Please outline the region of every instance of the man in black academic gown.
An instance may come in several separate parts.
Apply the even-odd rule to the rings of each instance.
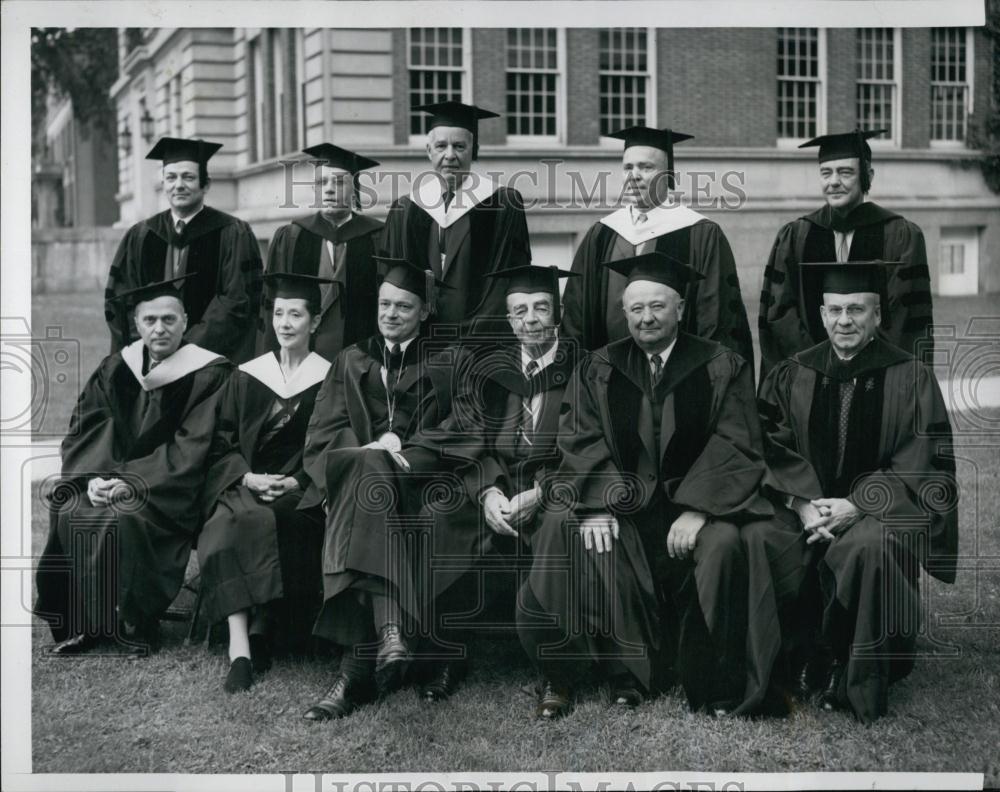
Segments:
[[[474,460],[462,477],[472,510],[452,513],[445,518],[451,522],[465,521],[466,528],[454,527],[482,537],[477,558],[470,560],[471,570],[437,598],[432,634],[441,643],[463,649],[470,624],[465,630],[444,625],[461,613],[465,620],[482,614],[469,612],[477,601],[484,611],[505,594],[513,607],[518,577],[529,563],[531,536],[541,513],[542,480],[559,466],[559,452],[556,444],[561,402],[578,356],[575,343],[558,339],[560,279],[576,276],[555,266],[524,265],[492,273],[505,281],[507,316],[513,335],[467,359],[468,366],[456,369],[456,395],[448,429],[467,439],[467,452]],[[450,695],[465,669],[463,661],[439,662],[423,689],[424,698],[438,701]]]
[[[809,544],[811,574],[801,591],[797,611],[786,609],[785,633],[792,647],[813,629],[816,643],[806,642],[808,662],[796,676],[805,692],[818,689],[825,709],[849,708],[866,724],[887,713],[889,683],[908,675],[914,664],[920,605],[918,579],[920,566],[943,582],[954,582],[956,572],[958,499],[950,422],[932,369],[879,335],[881,264],[863,263],[808,265],[802,268],[817,271],[820,297],[810,308],[821,317],[829,339],[776,365],[761,387],[759,407],[766,435],[767,487],[798,515],[798,524],[757,536],[754,540],[772,559],[773,579],[797,578],[794,542]]]
[[[731,246],[719,225],[687,207],[671,201],[668,192],[674,187],[674,144],[693,137],[670,130],[636,126],[617,131],[609,136],[623,140],[624,199],[627,205],[596,222],[588,231],[575,254],[572,270],[583,278],[568,283],[564,297],[562,337],[576,340],[589,351],[630,336],[620,299],[626,281],[623,275],[602,265],[607,261],[623,259],[654,251],[664,253],[694,269],[703,277],[687,284],[683,295],[686,307],[680,330],[730,347],[753,365],[752,341]]]
[[[378,258],[388,269],[379,288],[378,334],[341,351],[320,389],[306,438],[304,467],[312,482],[299,508],[325,503],[327,518],[322,560],[324,603],[313,634],[345,647],[341,667],[326,695],[303,715],[309,720],[324,720],[348,715],[357,705],[400,687],[413,656],[412,646],[433,596],[432,557],[472,555],[477,537],[473,532],[449,532],[447,524],[439,525],[438,500],[444,496],[445,508],[460,498],[461,480],[448,472],[449,437],[460,447],[464,439],[438,428],[450,414],[455,367],[463,365],[454,347],[443,348],[421,337],[420,328],[433,309],[440,284],[431,273],[404,260]]]
[[[124,308],[134,307],[138,340],[104,359],[83,389],[62,445],[62,474],[50,500],[50,530],[37,573],[38,600],[34,611],[49,623],[59,655],[84,652],[102,640],[115,641],[132,651],[145,652],[147,643],[156,643],[158,618],[171,603],[181,587],[193,539],[200,525],[199,498],[218,394],[232,367],[223,357],[183,340],[187,324],[176,280],[148,285],[120,296]]]
[[[544,521],[532,540],[533,566],[522,591],[517,623],[522,644],[545,678],[536,713],[543,718],[556,718],[568,712],[572,691],[593,663],[611,687],[613,702],[632,707],[669,683],[665,670],[671,659],[693,709],[721,713],[739,708],[746,686],[747,565],[738,525],[754,517],[769,518],[774,509],[757,494],[764,471],[751,371],[746,361],[718,343],[680,332],[686,287],[698,272],[657,252],[609,264],[627,278],[623,301],[631,336],[584,356],[566,390],[558,443],[563,461],[548,487]]]
[[[820,303],[817,293],[809,293],[800,276],[800,263],[881,260],[902,262],[890,274],[881,301],[881,335],[892,344],[929,362],[933,345],[926,333],[932,321],[932,304],[924,238],[919,226],[867,199],[873,181],[872,154],[868,141],[885,130],[858,131],[820,136],[799,147],[819,147],[819,178],[826,204],[821,209],[790,222],[780,229],[765,268],[758,321],[762,357],[761,381],[778,362],[827,339],[819,314],[808,307]],[[916,345],[923,338],[921,351]]]
[[[105,316],[111,337],[111,352],[119,351],[137,338],[127,310],[115,298],[122,293],[147,284],[190,274],[183,280],[181,290],[189,326],[183,339],[240,363],[253,357],[259,302],[262,265],[259,246],[250,226],[240,219],[205,205],[204,201],[211,184],[207,168],[208,160],[223,146],[214,142],[163,137],[146,157],[162,161],[163,189],[171,208],[133,225],[123,237],[111,267],[105,292]]]
[[[385,230],[385,248],[389,256],[406,258],[421,267],[430,270],[451,289],[441,295],[434,325],[457,327],[463,336],[475,333],[491,334],[507,332],[502,282],[484,279],[489,272],[530,263],[531,254],[522,196],[471,165],[478,156],[478,124],[481,119],[498,117],[496,113],[454,101],[413,108],[432,114],[426,149],[434,171],[418,174],[410,195],[401,197],[390,207]]]
[[[267,269],[268,274],[286,272],[316,276],[332,280],[335,284],[321,286],[321,323],[314,336],[313,351],[332,362],[342,349],[376,333],[377,268],[373,257],[380,252],[383,223],[358,212],[358,178],[362,171],[377,166],[378,162],[329,143],[303,149],[316,167],[317,188],[321,188],[322,209],[314,214],[294,221],[277,229],[268,250]],[[261,313],[259,351],[275,350],[277,345],[269,313],[265,309]]]

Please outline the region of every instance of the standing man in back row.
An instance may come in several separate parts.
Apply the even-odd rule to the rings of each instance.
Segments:
[[[162,185],[171,207],[131,227],[120,244],[109,273],[105,296],[105,315],[111,337],[111,352],[119,351],[139,338],[125,306],[115,298],[123,293],[151,283],[191,275],[178,283],[188,321],[183,342],[196,344],[240,364],[253,356],[261,283],[262,263],[258,243],[248,223],[204,204],[211,183],[206,163],[223,146],[208,141],[162,137],[145,158],[162,161]]]
[[[490,333],[509,337],[503,279],[486,279],[485,275],[498,270],[530,264],[531,257],[527,226],[521,194],[471,167],[478,155],[478,121],[498,117],[496,113],[457,101],[413,107],[432,115],[426,148],[434,172],[417,174],[411,194],[397,199],[389,210],[385,232],[385,247],[388,256],[406,259],[431,272],[450,288],[441,294],[434,325],[456,327],[462,335]]]
[[[856,130],[852,132],[820,136],[803,144],[799,148],[818,147],[820,184],[826,203],[821,209],[792,221],[779,230],[764,275],[759,316],[759,340],[762,354],[761,383],[776,364],[827,339],[819,313],[810,307],[822,302],[814,284],[801,277],[800,264],[873,260],[898,261],[900,265],[887,274],[885,285],[880,289],[881,323],[879,335],[893,345],[925,361],[931,361],[932,343],[927,331],[932,322],[932,304],[925,246],[919,226],[867,199],[874,175],[871,149],[867,141],[886,130]],[[919,339],[926,339],[920,351],[916,346]]]
[[[626,259],[653,252],[663,253],[695,270],[702,277],[688,282],[682,297],[687,307],[680,330],[725,345],[753,365],[752,341],[732,251],[721,227],[697,212],[669,200],[668,192],[674,188],[673,144],[693,137],[670,130],[636,126],[614,132],[610,136],[624,141],[623,166],[625,206],[598,221],[587,232],[576,253],[571,270],[583,276],[566,284],[561,334],[564,339],[573,339],[590,351],[630,336],[621,298],[627,278],[602,264],[609,261]]]

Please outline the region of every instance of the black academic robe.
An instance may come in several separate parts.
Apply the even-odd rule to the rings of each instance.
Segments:
[[[259,379],[240,369],[233,373],[219,400],[203,501],[207,519],[199,539],[198,554],[202,577],[203,607],[207,619],[214,623],[233,613],[282,600],[281,616],[268,612],[270,621],[280,621],[289,640],[309,631],[318,608],[322,589],[319,564],[323,534],[323,517],[321,509],[297,509],[309,481],[302,462],[305,435],[321,382],[283,399]],[[246,473],[270,473],[296,478],[301,489],[285,494],[271,502],[262,502],[240,482]],[[272,415],[278,402],[284,409]],[[262,632],[278,625],[261,625]]]
[[[389,429],[386,389],[381,378],[384,345],[379,335],[342,350],[320,389],[306,438],[303,464],[311,482],[299,508],[306,508],[325,502],[327,515],[322,560],[324,603],[313,633],[334,642],[349,646],[369,639],[372,624],[363,607],[364,594],[373,579],[388,585],[412,624],[419,625],[422,609],[462,573],[478,552],[477,537],[454,529],[465,521],[450,522],[440,518],[463,507],[462,478],[455,471],[468,456],[465,439],[449,431],[445,422],[452,409],[455,369],[461,367],[458,350],[417,339],[407,347],[399,379],[392,389],[395,402],[393,430],[403,442],[403,455],[411,465],[408,472],[401,471],[386,451],[362,448]]]
[[[105,316],[111,337],[111,352],[117,351],[138,338],[131,312],[124,310],[114,298],[120,293],[171,277],[166,270],[172,249],[186,249],[185,271],[196,274],[183,282],[182,291],[188,324],[184,339],[239,363],[253,357],[257,316],[259,311],[262,265],[259,246],[251,228],[245,221],[205,205],[179,236],[174,232],[171,212],[167,210],[132,226],[121,241],[110,270],[105,293]]]
[[[487,274],[497,270],[529,264],[531,260],[530,244],[522,197],[517,190],[501,187],[469,210],[460,220],[447,229],[445,271],[443,281],[450,288],[439,291],[437,312],[432,321],[435,327],[456,326],[463,337],[470,334],[508,338],[511,331],[505,319],[506,311],[504,279],[485,278]],[[390,207],[385,228],[385,248],[389,256],[406,258],[417,265],[440,274],[441,270],[439,239],[440,225],[409,196],[403,196]]]
[[[766,435],[766,453],[769,472],[764,486],[781,496],[849,498],[863,514],[861,520],[829,544],[815,544],[816,566],[824,602],[822,631],[831,643],[852,643],[840,698],[866,723],[886,713],[888,685],[911,671],[919,617],[917,564],[942,581],[953,582],[956,575],[958,498],[950,423],[941,393],[931,369],[901,350],[877,338],[845,365],[837,359],[828,340],[776,365],[762,386],[759,406]],[[842,464],[837,459],[841,381],[855,380]]]
[[[200,526],[200,496],[218,396],[232,366],[220,357],[166,385],[145,392],[119,352],[105,358],[84,387],[62,444],[62,472],[50,501],[50,529],[37,574],[38,598],[34,612],[47,621],[57,642],[76,635],[114,636],[120,620],[137,625],[144,618],[156,618],[169,606],[180,589],[194,538]],[[87,482],[94,477],[121,478],[135,489],[134,497],[113,507],[92,506],[87,496]]]
[[[342,286],[333,286],[332,301],[323,312],[321,322],[314,336],[313,350],[331,362],[343,348],[367,338],[376,332],[377,298],[378,290],[377,271],[373,256],[380,253],[383,222],[355,213],[339,228],[318,213],[295,221],[277,229],[269,247],[266,272],[270,274],[285,272],[317,276],[326,241],[346,245],[343,270],[338,279]],[[265,300],[261,311],[258,342],[258,353],[278,349],[271,318],[270,301]]]
[[[716,588],[713,602],[694,573],[702,550],[740,555],[738,524],[753,518],[770,518],[774,509],[757,492],[764,473],[751,372],[743,359],[717,343],[680,333],[657,388],[651,387],[647,358],[630,337],[585,356],[567,387],[558,444],[563,460],[547,486],[545,517],[533,540],[533,566],[522,592],[518,632],[527,651],[550,678],[579,677],[584,670],[573,656],[600,660],[608,673],[628,672],[648,691],[662,683],[662,658],[676,646],[676,666],[692,707],[740,704],[745,688],[746,568],[737,561],[718,567],[733,578]],[[694,562],[668,559],[665,542],[670,525],[685,509],[703,512],[711,518],[699,535]],[[581,517],[602,512],[613,514],[621,529],[610,554],[585,551],[576,527]],[[557,616],[562,631],[547,630],[538,615]],[[673,633],[663,636],[668,622]]]
[[[872,202],[865,202],[854,209],[846,218],[836,219],[829,205],[785,225],[778,233],[764,272],[758,326],[762,357],[761,382],[780,361],[827,339],[818,309],[822,302],[819,279],[803,279],[799,265],[803,262],[836,262],[834,230],[854,230],[848,258],[852,261],[873,260],[900,261],[902,265],[890,268],[881,303],[881,334],[892,344],[926,361],[931,361],[932,341],[926,334],[932,320],[932,301],[924,238],[919,226]]]
[[[680,330],[715,341],[735,351],[752,364],[753,358],[752,340],[734,259],[729,243],[719,225],[709,220],[701,220],[690,226],[660,236],[647,248],[672,256],[701,273],[706,279],[690,283],[683,294],[686,304]],[[626,283],[625,277],[609,270],[603,263],[619,257],[633,257],[632,246],[609,226],[598,221],[589,230],[575,253],[572,270],[583,277],[568,280],[563,298],[562,336],[567,339],[575,339],[588,351],[628,337],[628,328],[621,306],[621,293]]]

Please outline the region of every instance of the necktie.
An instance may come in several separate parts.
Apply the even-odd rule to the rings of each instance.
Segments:
[[[169,249],[169,259],[170,271],[167,278],[177,278],[184,274],[183,270],[184,250],[180,245],[186,225],[185,221],[178,219],[174,227],[175,237]]]
[[[441,276],[443,277],[444,273],[447,248],[447,229],[438,225],[438,234],[439,250],[441,258]],[[454,197],[454,192],[448,189],[443,195],[443,204],[446,213]]]
[[[533,389],[529,388],[528,394],[522,397],[522,404],[521,419],[519,427],[519,438],[522,444],[530,447],[534,444],[532,439],[534,430],[534,412],[532,408],[533,394]],[[538,361],[532,360],[527,363],[525,370],[525,374],[526,378],[530,384],[539,369]]]
[[[652,383],[654,387],[658,384],[662,376],[663,370],[663,362],[660,354],[655,354],[650,359],[652,367]]]
[[[835,231],[835,239],[837,243],[836,257],[838,262],[846,262],[849,260],[850,248],[850,243],[849,232],[845,231],[839,232]]]
[[[855,380],[845,380],[840,383],[840,404],[838,434],[838,453],[837,476],[841,474],[843,467],[848,431],[850,412],[855,386]]]
[[[394,386],[397,378],[402,367],[403,355],[402,351],[399,345],[391,344],[389,348],[387,375],[388,382]]]
[[[641,212],[637,212],[634,217],[634,224],[638,226],[644,224],[648,219],[648,214]]]
[[[175,231],[178,236],[182,235],[186,225],[185,220],[179,219],[176,223],[175,227]]]

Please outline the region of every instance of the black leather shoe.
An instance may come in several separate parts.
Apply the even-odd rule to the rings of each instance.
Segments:
[[[820,696],[820,703],[823,709],[827,711],[833,711],[845,709],[840,700],[839,692],[842,682],[843,676],[846,670],[846,663],[839,660],[834,660],[830,667],[829,673],[826,684]]]
[[[327,691],[321,700],[311,707],[303,714],[303,718],[312,721],[324,721],[336,719],[348,716],[359,706],[369,701],[371,696],[366,684],[351,680],[346,674],[338,673],[332,685]]]
[[[421,696],[428,701],[441,701],[447,699],[455,690],[464,674],[464,664],[457,662],[443,662],[438,664],[431,679],[421,687]]]
[[[250,689],[254,682],[253,677],[252,665],[249,659],[245,657],[237,657],[231,664],[224,683],[224,690],[228,693],[233,693],[242,692]]]
[[[555,720],[568,715],[571,709],[571,701],[572,693],[569,687],[561,686],[546,678],[541,687],[535,712],[536,716],[545,720]]]
[[[381,628],[379,636],[379,649],[376,657],[375,672],[375,680],[379,695],[383,696],[399,689],[402,685],[405,674],[411,658],[409,650],[403,638],[400,626],[393,624],[388,624]]]
[[[99,643],[95,637],[86,635],[77,635],[56,644],[49,649],[50,654],[61,656],[69,656],[82,654],[87,652]]]
[[[643,703],[645,696],[635,683],[634,679],[630,676],[624,676],[612,680],[611,689],[611,700],[613,704],[632,708],[636,707]]]

